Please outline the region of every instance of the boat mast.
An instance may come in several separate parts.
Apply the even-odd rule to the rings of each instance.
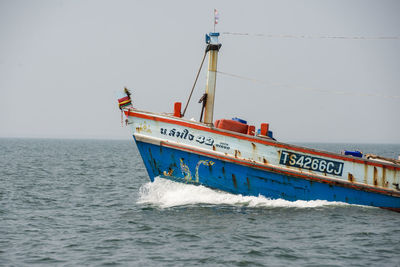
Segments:
[[[206,101],[205,107],[204,118],[204,123],[207,124],[212,125],[213,121],[214,104],[216,81],[217,66],[218,52],[222,45],[218,42],[218,38],[220,34],[217,32],[212,32],[206,35],[206,43],[208,44],[206,48],[206,54],[208,51],[209,55],[208,69],[207,76],[206,91],[205,93],[206,97],[205,101]]]

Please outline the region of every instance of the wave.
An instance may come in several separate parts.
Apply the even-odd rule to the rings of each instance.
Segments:
[[[341,202],[333,202],[322,200],[317,200],[305,201],[301,200],[293,201],[289,201],[282,199],[270,199],[260,195],[259,197],[238,195],[208,188],[207,187],[180,183],[160,178],[155,178],[154,182],[148,182],[140,187],[138,203],[141,204],[148,204],[157,206],[161,208],[167,208],[180,206],[201,204],[218,205],[247,206],[245,207],[265,207],[272,208],[276,207],[299,208],[313,208],[327,206],[343,206],[348,204]]]

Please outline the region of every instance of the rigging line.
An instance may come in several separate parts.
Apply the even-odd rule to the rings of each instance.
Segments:
[[[182,114],[182,118],[184,116],[186,111],[191,98],[196,84],[200,73],[206,56],[207,54],[207,50],[204,54],[202,61],[196,76],[193,86],[191,90],[191,92],[188,99],[183,112]]]
[[[251,33],[229,32],[222,32],[222,34],[227,35],[247,36],[264,37],[269,38],[300,39],[337,39],[358,40],[399,40],[400,36],[378,36],[374,37],[356,36],[341,36],[319,35],[293,35],[273,34]]]
[[[216,71],[220,74],[237,78],[254,82],[271,85],[274,86],[280,86],[292,88],[296,88],[301,90],[310,91],[314,91],[318,92],[335,94],[342,95],[362,96],[373,97],[378,97],[389,98],[400,99],[400,95],[390,95],[382,94],[370,93],[354,92],[350,92],[335,90],[322,89],[314,88],[304,86],[288,85],[290,84],[273,83],[264,81],[251,78],[234,74],[218,71]]]
[[[234,74],[232,74],[220,71],[218,71],[216,72],[224,75],[233,77],[245,80],[248,80],[261,83],[266,83],[266,82],[259,80],[255,79],[242,76]]]

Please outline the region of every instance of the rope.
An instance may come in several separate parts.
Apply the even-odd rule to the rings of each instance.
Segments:
[[[186,111],[191,98],[196,84],[200,73],[206,56],[207,54],[207,50],[204,54],[202,61],[196,76],[193,86],[191,90],[191,92],[188,99],[183,112],[182,115],[183,118],[184,116]]]
[[[391,98],[396,99],[400,99],[400,95],[391,95],[381,94],[371,93],[353,92],[334,90],[321,89],[313,88],[302,86],[295,86],[287,84],[275,83],[268,82],[251,78],[234,74],[218,71],[217,72],[217,73],[228,76],[234,77],[239,79],[248,80],[254,82],[272,85],[292,88],[296,88],[307,91],[315,91],[319,92],[335,94],[348,95],[359,96],[376,97]]]
[[[224,75],[233,77],[245,80],[254,81],[252,82],[267,83],[260,80],[255,79],[247,77],[234,74],[227,73],[225,72],[217,71],[217,73],[222,74]]]
[[[222,34],[226,35],[247,36],[263,37],[270,38],[301,39],[337,39],[358,40],[399,40],[400,36],[379,36],[375,37],[355,36],[340,36],[318,35],[315,36],[311,35],[292,35],[270,34],[255,33],[255,34],[250,33],[230,32],[222,32]]]

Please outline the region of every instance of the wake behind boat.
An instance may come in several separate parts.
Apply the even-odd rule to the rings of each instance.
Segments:
[[[267,123],[262,123],[257,132],[255,125],[248,125],[246,121],[237,118],[213,120],[218,54],[221,47],[218,32],[212,32],[206,35],[206,55],[208,55],[208,67],[206,91],[202,98],[203,106],[199,122],[183,118],[181,102],[174,103],[174,114],[161,114],[138,110],[133,107],[129,91],[125,90],[124,94],[119,100],[119,106],[125,115],[127,124],[132,128],[134,138],[151,181],[157,176],[179,182],[195,184],[247,196],[264,196],[271,199],[300,200],[317,200],[338,201],[353,204],[365,205],[400,211],[400,161],[372,155],[365,155],[356,151],[347,151],[343,154],[321,151],[279,142],[274,139]]]

